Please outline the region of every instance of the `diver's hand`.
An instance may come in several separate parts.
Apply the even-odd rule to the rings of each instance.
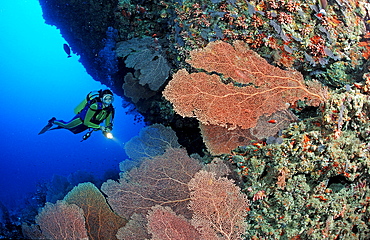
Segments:
[[[106,132],[106,127],[102,126],[100,126],[100,130],[104,132],[105,130]]]

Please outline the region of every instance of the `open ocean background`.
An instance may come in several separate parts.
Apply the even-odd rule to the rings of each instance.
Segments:
[[[97,178],[102,178],[106,171],[119,171],[119,163],[127,158],[123,146],[131,137],[136,136],[144,123],[135,123],[133,115],[127,115],[122,105],[122,99],[116,96],[114,104],[116,111],[113,133],[116,139],[112,140],[106,139],[100,132],[96,132],[86,141],[80,142],[84,133],[75,135],[66,130],[57,130],[38,135],[39,131],[45,126],[51,117],[68,121],[74,116],[73,110],[86,96],[91,91],[106,88],[87,74],[82,64],[78,61],[79,57],[73,54],[69,59],[63,49],[64,40],[55,26],[45,25],[40,5],[37,0],[13,0],[11,1],[0,1],[0,44],[1,48],[0,69],[1,88],[0,86],[1,113],[0,124],[1,128],[0,151],[0,202],[9,208],[19,207],[30,194],[34,193],[39,183],[51,181],[54,174],[65,176],[80,170],[92,173]]]

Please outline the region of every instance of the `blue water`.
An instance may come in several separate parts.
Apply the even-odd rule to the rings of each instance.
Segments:
[[[41,8],[37,0],[18,0],[6,1],[2,0],[0,4],[0,44],[1,48],[0,67],[0,77],[1,81],[0,94],[1,117],[0,122],[1,129],[0,148],[0,201],[10,208],[20,205],[25,197],[36,190],[37,183],[51,180],[53,173],[66,176],[78,170],[90,171],[99,178],[103,175],[106,170],[113,169],[118,170],[118,163],[127,158],[123,149],[124,143],[137,134],[143,124],[135,123],[132,115],[126,115],[125,109],[121,107],[122,101],[119,97],[115,96],[116,115],[114,125],[114,140],[108,140],[99,132],[95,132],[86,142],[80,142],[82,134],[75,135],[66,130],[57,130],[38,135],[39,131],[46,125],[48,119],[54,116],[58,119],[69,120],[74,116],[73,110],[85,97],[88,92],[106,87],[93,80],[86,72],[82,64],[77,61],[79,57],[73,54],[69,59],[63,49],[64,40],[57,29],[44,23]]]

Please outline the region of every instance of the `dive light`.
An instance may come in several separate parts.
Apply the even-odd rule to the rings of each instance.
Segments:
[[[103,133],[105,137],[109,139],[113,139],[113,134],[109,131],[104,131]]]
[[[108,128],[103,131],[102,132],[105,137],[109,139],[113,139],[114,138],[112,133],[111,132],[111,128]],[[89,138],[90,138],[91,135],[93,131],[97,131],[97,129],[93,129],[89,131],[82,137],[82,138],[81,142],[87,140]]]

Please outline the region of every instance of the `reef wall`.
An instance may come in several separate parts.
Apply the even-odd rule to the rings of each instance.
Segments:
[[[234,0],[160,1],[121,0],[117,1],[41,1],[46,23],[56,25],[93,78],[110,87],[129,102],[149,126],[127,146],[126,152],[134,163],[121,162],[121,182],[109,180],[101,187],[113,211],[128,222],[115,236],[124,240],[132,225],[146,230],[135,234],[158,236],[153,229],[162,222],[181,223],[192,236],[207,235],[211,239],[260,239],[369,239],[369,233],[370,105],[369,101],[370,83],[370,35],[369,31],[370,4],[365,1],[310,1],[279,0],[245,1]],[[204,192],[211,193],[209,199],[215,199],[217,209],[208,209],[209,204],[200,205],[196,202]],[[240,207],[237,221],[231,222],[226,213],[231,205]],[[45,207],[52,213],[65,209],[65,201]],[[213,224],[213,212],[219,212],[222,224]],[[223,232],[215,227],[223,224],[236,231]],[[186,194],[178,197],[176,184],[180,184]],[[127,210],[127,202],[138,204]],[[218,184],[224,191],[215,195]],[[188,204],[193,209],[193,216],[187,209]],[[154,206],[157,201],[166,208]],[[224,193],[233,188],[231,196]],[[157,215],[166,216],[159,220]]]

